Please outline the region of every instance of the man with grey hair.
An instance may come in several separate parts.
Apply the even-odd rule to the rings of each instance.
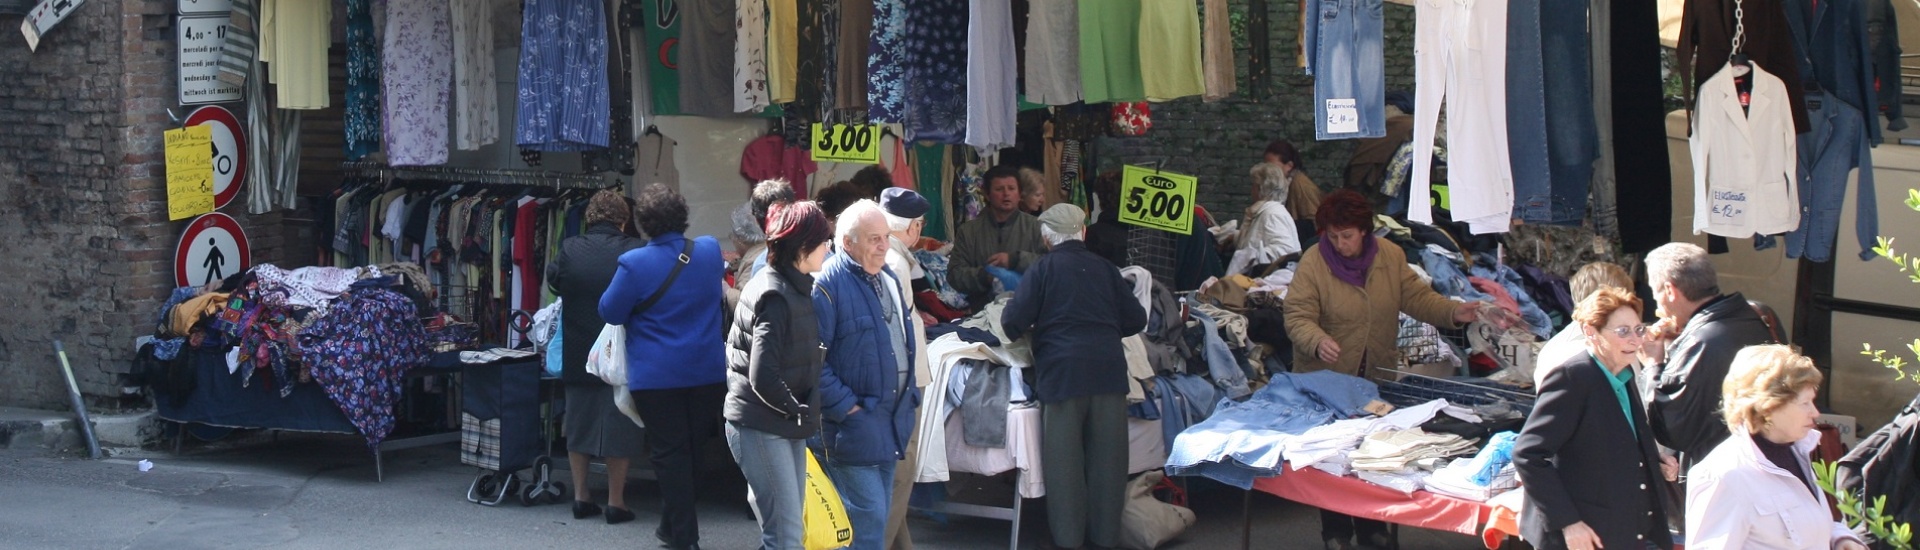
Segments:
[[[792,187],[785,179],[775,178],[758,182],[752,189],[746,205],[757,228],[764,232],[769,211],[775,204],[786,204],[794,202],[796,198]],[[736,277],[738,284],[743,285],[761,270],[766,267],[767,253],[763,246],[758,254],[743,262],[751,266],[746,272],[744,277]],[[735,224],[736,228],[741,224],[736,212]]]
[[[911,334],[909,341],[912,348],[914,379],[923,387],[929,380],[930,374],[926,347],[925,326],[932,324],[932,318],[919,311],[912,298],[914,294],[912,282],[924,277],[923,269],[912,252],[913,246],[919,242],[925,214],[931,209],[931,203],[914,190],[890,186],[881,192],[879,204],[891,232],[886,260],[887,266],[897,278],[902,295],[907,297],[908,315]],[[911,536],[906,523],[908,504],[919,464],[917,453],[918,441],[917,434],[909,439],[902,460],[897,466],[893,482],[891,507],[888,513],[887,533],[883,539],[890,548],[912,548]]]
[[[861,199],[842,212],[836,221],[837,250],[825,263],[815,281],[813,296],[821,343],[826,350],[818,389],[823,418],[823,468],[838,489],[854,532],[853,549],[879,550],[884,546],[895,471],[904,454],[915,424],[919,391],[913,371],[914,351],[911,343],[911,309],[894,272],[885,265],[891,238],[884,212],[873,200]]]
[[[1647,254],[1648,279],[1660,319],[1647,333],[1642,360],[1657,373],[1648,403],[1650,424],[1660,445],[1680,451],[1683,469],[1702,459],[1731,434],[1721,416],[1722,383],[1737,352],[1746,346],[1769,343],[1772,339],[1768,327],[1740,293],[1721,294],[1716,272],[1703,248],[1689,243],[1668,243]]]
[[[1030,267],[1001,315],[1005,335],[1016,340],[1030,333],[1036,379],[1034,394],[1042,405],[1041,457],[1047,496],[1048,520],[1053,542],[1060,548],[1119,547],[1127,462],[1126,396],[1129,384],[1122,339],[1145,330],[1146,316],[1129,283],[1112,263],[1087,249],[1083,239],[1085,213],[1073,204],[1054,205],[1039,217],[1041,236],[1051,249]]]

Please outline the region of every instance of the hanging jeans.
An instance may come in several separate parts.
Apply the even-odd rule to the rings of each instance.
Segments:
[[[1862,249],[1860,256],[1863,260],[1875,257],[1872,248],[1877,244],[1878,228],[1872,161],[1865,126],[1868,118],[1852,106],[1819,93],[1808,91],[1806,99],[1812,129],[1798,136],[1799,191],[1802,214],[1799,228],[1786,234],[1786,253],[1789,258],[1805,257],[1816,262],[1830,261],[1833,257],[1849,171],[1859,167],[1857,198],[1856,234]]]
[[[1513,204],[1513,179],[1507,143],[1505,69],[1507,0],[1419,0],[1416,6],[1416,105],[1423,105],[1415,112],[1413,185],[1408,192],[1410,220],[1432,224],[1431,179],[1434,141],[1443,99],[1447,113],[1448,179],[1453,219],[1467,223],[1474,234],[1505,232],[1510,222]]]
[[[1551,218],[1552,188],[1549,167],[1549,148],[1542,48],[1542,0],[1508,0],[1506,59],[1506,122],[1509,139],[1508,150],[1512,168],[1514,199],[1513,216],[1529,223],[1547,223]]]
[[[1383,0],[1317,0],[1318,12],[1315,48],[1315,128],[1317,140],[1385,137],[1385,83],[1383,53],[1384,32],[1382,8]]]
[[[1542,0],[1541,21],[1543,82],[1545,93],[1547,138],[1552,192],[1547,223],[1577,225],[1585,220],[1595,160],[1599,157],[1599,141],[1593,101],[1592,49],[1587,0]]]

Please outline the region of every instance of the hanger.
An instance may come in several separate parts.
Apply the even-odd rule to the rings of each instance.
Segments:
[[[1733,77],[1744,77],[1751,72],[1751,62],[1747,56],[1742,50],[1742,46],[1745,41],[1744,30],[1744,12],[1741,0],[1735,0],[1734,7],[1735,28],[1731,41],[1731,56],[1729,61]]]
[[[648,135],[663,135],[660,131],[656,125],[648,124],[643,132],[643,136]]]

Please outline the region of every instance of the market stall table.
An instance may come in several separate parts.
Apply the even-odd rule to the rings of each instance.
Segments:
[[[1408,494],[1352,477],[1337,476],[1310,466],[1299,470],[1289,470],[1280,476],[1257,478],[1254,483],[1255,490],[1319,508],[1358,517],[1384,521],[1389,523],[1476,536],[1483,535],[1481,528],[1492,517],[1494,508],[1484,503],[1451,497],[1421,490]],[[1251,517],[1247,515],[1243,525],[1243,548],[1250,544]]]

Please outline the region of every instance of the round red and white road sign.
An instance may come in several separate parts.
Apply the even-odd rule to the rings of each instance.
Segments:
[[[230,111],[223,107],[210,105],[197,108],[186,119],[186,126],[209,125],[213,150],[212,172],[215,209],[223,208],[235,199],[246,184],[247,142],[240,120]]]
[[[214,212],[195,217],[182,234],[176,248],[174,270],[177,286],[199,286],[244,272],[251,266],[250,248],[244,232],[235,219],[222,213]]]

